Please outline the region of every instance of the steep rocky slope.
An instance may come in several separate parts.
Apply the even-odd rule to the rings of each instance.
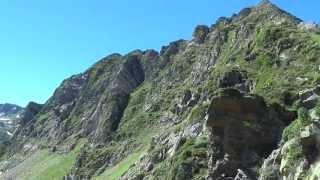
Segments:
[[[177,40],[162,48],[160,52],[153,50],[136,50],[125,55],[115,54],[110,55],[98,62],[85,72],[65,80],[43,107],[39,107],[32,115],[25,119],[15,134],[7,153],[3,156],[1,166],[3,179],[26,179],[30,178],[55,179],[176,179],[319,179],[319,110],[318,103],[320,78],[319,74],[320,56],[320,30],[316,24],[305,23],[267,1],[263,1],[256,6],[244,9],[231,17],[223,17],[210,27],[202,25],[196,27],[191,40]],[[42,168],[38,172],[32,169],[38,167],[40,162]],[[49,171],[58,167],[59,171]],[[45,163],[38,160],[46,159]],[[36,174],[28,175],[30,171]]]

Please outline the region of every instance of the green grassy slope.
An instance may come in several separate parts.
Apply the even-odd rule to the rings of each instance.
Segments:
[[[13,169],[10,170],[3,178],[10,178],[22,180],[61,180],[70,170],[73,165],[78,154],[81,148],[85,142],[83,139],[75,148],[75,149],[68,153],[62,154],[53,153],[48,149],[40,150],[33,154],[29,157],[23,162]]]

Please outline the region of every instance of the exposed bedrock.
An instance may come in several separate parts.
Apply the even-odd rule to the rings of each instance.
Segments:
[[[93,139],[97,142],[103,142],[107,140],[112,132],[116,131],[117,129],[123,114],[123,112],[127,106],[129,99],[130,93],[134,91],[134,89],[138,86],[143,82],[145,77],[144,74],[143,69],[137,56],[130,56],[126,62],[122,66],[114,81],[111,85],[110,90],[107,94],[106,99],[102,99],[106,102],[99,108],[108,109],[107,113],[100,115],[100,119]]]
[[[213,98],[208,114],[207,126],[210,130],[212,141],[212,152],[209,166],[210,168],[210,177],[214,179],[234,178],[238,176],[245,176],[251,179],[256,179],[258,162],[263,158],[267,157],[277,146],[278,142],[280,141],[283,129],[296,117],[296,113],[287,111],[279,105],[275,104],[271,105],[266,104],[266,103],[262,97],[253,95],[243,95],[238,90],[232,89],[226,89],[220,94],[222,95]]]

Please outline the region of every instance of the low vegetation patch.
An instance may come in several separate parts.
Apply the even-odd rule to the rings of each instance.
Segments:
[[[142,150],[140,150],[131,154],[126,158],[111,168],[108,169],[103,173],[101,175],[94,178],[92,179],[97,180],[117,180],[133,165],[145,151],[144,149]]]
[[[9,178],[23,180],[59,180],[63,178],[63,176],[67,174],[70,170],[75,161],[76,157],[80,151],[81,147],[85,144],[85,140],[81,140],[75,148],[75,149],[67,153],[60,154],[58,153],[53,153],[48,149],[44,149],[38,151],[32,155],[22,163],[5,174],[2,178]]]
[[[311,119],[309,115],[307,110],[303,108],[300,108],[298,111],[298,119],[297,119],[290,124],[289,126],[284,129],[283,134],[283,140],[287,141],[299,135],[302,129],[303,128],[309,124],[311,123]]]

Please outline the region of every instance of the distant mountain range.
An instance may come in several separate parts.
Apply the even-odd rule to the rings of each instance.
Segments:
[[[8,117],[12,117],[17,115],[21,113],[23,110],[23,108],[17,105],[13,104],[6,103],[4,104],[0,104],[0,118]]]
[[[7,141],[12,135],[17,124],[17,122],[24,110],[25,109],[17,105],[6,103],[4,104],[0,104],[0,143]]]

